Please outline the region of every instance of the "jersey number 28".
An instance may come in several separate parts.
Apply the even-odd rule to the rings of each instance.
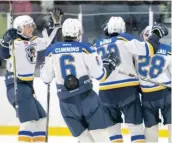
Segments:
[[[165,59],[162,56],[158,55],[154,55],[153,57],[139,56],[139,60],[140,62],[138,64],[138,71],[141,76],[147,77],[149,75],[150,78],[155,78],[160,74],[162,73],[165,63]],[[149,69],[145,69],[145,67],[146,67],[149,66]]]

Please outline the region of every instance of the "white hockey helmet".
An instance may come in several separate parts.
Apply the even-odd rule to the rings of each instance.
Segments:
[[[119,33],[124,33],[126,30],[125,23],[122,17],[114,17],[114,16],[110,18],[108,22],[108,34],[118,33],[121,34]]]
[[[19,16],[14,19],[13,27],[16,28],[19,32],[23,32],[22,31],[25,25],[31,25],[29,24],[33,25],[34,28],[36,28],[35,22],[34,21],[30,16],[26,15],[21,15],[23,16]]]
[[[146,41],[149,37],[150,36],[152,35],[151,30],[152,30],[152,26],[148,26],[141,32],[140,36],[142,40]]]
[[[62,34],[64,37],[68,37],[75,38],[79,40],[80,40],[81,36],[83,33],[82,25],[80,21],[77,19],[76,19],[69,18],[67,19],[63,22],[62,29]]]

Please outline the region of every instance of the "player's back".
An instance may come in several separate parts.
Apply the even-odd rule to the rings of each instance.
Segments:
[[[139,56],[138,59],[137,65],[137,69],[139,76],[144,77],[145,77],[152,80],[152,81],[162,83],[169,86],[171,85],[171,69],[170,65],[171,59],[171,47],[167,45],[163,44],[160,44],[160,47],[154,55],[150,56]],[[145,81],[140,79],[140,83],[143,94],[143,98],[147,99],[148,98],[160,98],[165,95],[162,91],[166,89],[166,87],[153,83]],[[158,95],[159,92],[159,97]]]
[[[57,84],[63,84],[64,82],[65,77],[68,75],[75,75],[78,79],[83,76],[86,75],[88,75],[88,72],[84,63],[83,56],[83,52],[88,52],[86,45],[84,48],[84,44],[83,44],[79,42],[59,42],[53,45],[52,55],[55,75]]]
[[[126,42],[131,40],[135,38],[131,35],[126,33],[125,34],[121,34],[118,36],[105,39],[105,45],[102,39],[100,42],[99,41],[101,47],[98,47],[97,51],[102,58],[104,58],[105,53],[108,52],[113,51],[119,54],[121,60],[121,64],[119,65],[119,69],[126,71],[130,73],[134,73],[136,74],[134,65],[133,60],[133,56],[128,50],[126,47]],[[124,87],[131,86],[135,86],[139,85],[139,82],[137,78],[130,77],[122,74],[118,73],[118,70],[116,70],[112,72],[112,73],[104,82],[100,83],[100,90],[106,90],[111,89]],[[96,45],[98,45],[97,43]],[[101,44],[102,43],[104,44]]]
[[[102,65],[102,61],[97,60],[96,56],[97,54],[93,48],[88,44],[74,41],[75,42],[58,42],[52,45],[48,48],[46,52],[46,56],[51,56],[54,74],[55,74],[56,81],[58,92],[59,99],[66,98],[79,94],[80,94],[89,90],[92,89],[92,83],[90,77],[96,78],[103,74]],[[65,81],[71,80],[69,77],[70,75],[75,76],[78,81],[79,85],[69,91],[66,87],[67,86],[65,85],[70,83]]]

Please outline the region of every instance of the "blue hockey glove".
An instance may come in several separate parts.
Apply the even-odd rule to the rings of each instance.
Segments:
[[[2,43],[5,42],[3,43],[8,43],[12,41],[10,40],[16,40],[14,39],[18,38],[17,29],[13,28],[12,28],[8,30],[4,33],[4,34],[2,38]]]
[[[106,56],[105,54],[105,58],[103,60],[103,64],[104,66],[108,66],[110,70],[115,70],[116,66],[119,66],[121,62],[120,57],[119,56],[114,53],[116,52],[112,52],[108,53]]]

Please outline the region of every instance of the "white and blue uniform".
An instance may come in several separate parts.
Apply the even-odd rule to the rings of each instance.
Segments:
[[[41,140],[42,142],[45,141],[45,134],[46,136],[45,129],[46,113],[44,109],[37,99],[34,96],[34,90],[33,85],[34,75],[36,64],[37,55],[37,51],[44,50],[48,45],[48,39],[43,38],[39,38],[35,36],[31,39],[27,39],[20,35],[18,35],[18,39],[14,40],[14,47],[15,47],[14,51],[16,63],[17,89],[17,98],[15,98],[14,85],[13,63],[11,55],[11,46],[10,48],[1,46],[0,49],[0,55],[5,55],[0,58],[5,58],[7,61],[7,71],[5,75],[5,80],[8,100],[10,103],[16,110],[20,123],[20,129],[18,133],[18,139],[21,143],[24,140],[31,141],[32,139],[37,141]],[[18,108],[16,108],[15,107],[17,101]]]
[[[13,27],[5,32],[2,38],[3,39],[0,44],[0,58],[7,60],[7,68],[6,66],[7,71],[5,75],[5,80],[7,95],[8,100],[12,106],[16,110],[17,116],[20,122],[20,128],[18,132],[18,141],[23,143],[26,142],[38,142],[45,143],[46,129],[46,113],[44,109],[37,99],[34,97],[34,93],[33,82],[37,59],[37,52],[45,49],[49,46],[57,32],[58,27],[51,29],[45,29],[42,32],[43,36],[44,37],[40,38],[36,36],[32,36],[32,32],[34,31],[35,25],[34,21],[30,16],[26,15],[22,15],[15,18],[13,23]],[[14,82],[14,71],[16,76]],[[49,34],[46,32],[50,32]],[[14,68],[15,65],[15,70]]]
[[[47,46],[48,41],[45,40],[47,39],[35,37],[36,36],[29,40],[19,35],[20,38],[14,40],[14,47],[15,47],[14,51],[16,63],[16,67],[17,85],[17,92],[19,108],[18,109],[18,116],[21,123],[33,120],[37,120],[46,116],[46,114],[44,110],[38,101],[34,98],[33,94],[34,94],[33,84],[35,68],[36,64],[37,55],[37,51],[42,50],[44,50],[48,45]],[[5,81],[7,89],[7,95],[9,100],[11,104],[15,107],[14,83],[13,74],[13,60],[10,56],[7,60],[7,72],[5,76]],[[11,55],[11,49],[10,51],[9,49],[7,54]],[[34,101],[36,104],[36,106],[34,105],[33,107]],[[30,98],[31,100],[26,100]],[[25,102],[25,104],[22,103]]]
[[[171,96],[171,89],[167,89],[166,87],[156,84],[145,81],[144,81],[140,79],[140,84],[142,92],[143,112],[146,127],[150,127],[156,125],[161,121],[159,118],[159,108],[161,111],[161,113],[164,119],[164,124],[171,124]],[[137,66],[137,71],[140,77],[145,77],[152,80],[152,81],[162,83],[166,85],[171,86],[171,73],[172,75],[171,66],[171,46],[163,44],[160,44],[160,48],[156,51],[154,50],[151,55],[141,56],[140,56],[136,58]]]
[[[112,73],[105,81],[100,83],[99,85],[99,89],[100,97],[103,103],[107,105],[106,107],[110,110],[112,115],[110,116],[114,116],[116,122],[122,122],[121,111],[119,110],[121,110],[126,114],[130,114],[130,116],[127,115],[125,119],[126,122],[131,122],[136,124],[140,124],[142,121],[142,117],[140,113],[138,111],[137,118],[138,119],[133,119],[134,117],[135,111],[130,112],[126,110],[122,109],[137,99],[138,99],[138,109],[140,109],[141,110],[139,106],[140,105],[138,92],[139,80],[139,79],[131,77],[118,73],[118,70],[117,70],[112,72]],[[102,56],[100,57],[104,58],[104,54],[113,50],[119,54],[121,59],[121,63],[118,68],[122,70],[126,71],[130,73],[136,73],[133,60],[134,55],[140,54],[142,53],[146,54],[145,45],[147,44],[143,42],[142,43],[134,38],[132,35],[125,33],[121,34],[116,37],[106,38],[107,39],[102,39],[98,42],[96,42],[97,52]],[[114,111],[110,107],[113,105],[116,109],[117,107],[115,106],[118,106],[118,110]],[[110,123],[113,124],[115,123]],[[109,107],[108,106],[109,103]]]
[[[46,51],[46,55],[45,64],[41,71],[41,76],[42,80],[46,83],[50,83],[54,77],[57,85],[57,94],[60,100],[60,106],[61,112],[65,121],[69,128],[73,136],[78,137],[85,129],[91,130],[102,129],[106,128],[106,121],[102,115],[104,115],[104,111],[103,111],[97,95],[92,89],[92,83],[91,78],[95,78],[100,80],[103,79],[107,72],[105,68],[103,68],[102,60],[98,55],[96,51],[90,45],[86,43],[76,42],[62,42],[56,43],[50,46]],[[75,89],[71,90],[67,89],[65,85],[65,81],[68,75],[74,75],[79,81],[79,86]]]
[[[141,125],[143,121],[141,105],[139,95],[140,88],[139,87],[139,79],[137,78],[124,75],[118,72],[118,70],[114,70],[108,78],[99,84],[99,92],[100,98],[103,104],[109,118],[108,123],[109,128],[110,128],[115,129],[116,124],[118,125],[123,122],[122,117],[122,113],[123,111],[125,123],[128,123],[129,125],[138,126],[139,130],[139,132],[135,134],[133,133],[131,137],[131,141],[133,142],[138,141],[144,141],[145,138],[141,129],[139,128]],[[114,51],[119,54],[119,56],[121,59],[121,63],[118,68],[123,71],[130,73],[137,74],[136,71],[135,66],[134,57],[140,55],[145,55],[153,48],[152,45],[157,46],[158,41],[154,40],[156,41],[155,43],[150,40],[150,42],[141,42],[135,39],[132,35],[125,33],[124,33],[114,37],[104,39],[106,40],[101,39],[100,42],[96,42],[96,47],[98,47],[97,52],[104,58],[104,54],[111,51]],[[111,129],[109,129],[110,134],[110,140],[113,141],[122,141],[122,135],[120,135],[120,131],[117,135],[113,130],[111,134],[111,132]],[[132,126],[129,130],[133,131]]]

